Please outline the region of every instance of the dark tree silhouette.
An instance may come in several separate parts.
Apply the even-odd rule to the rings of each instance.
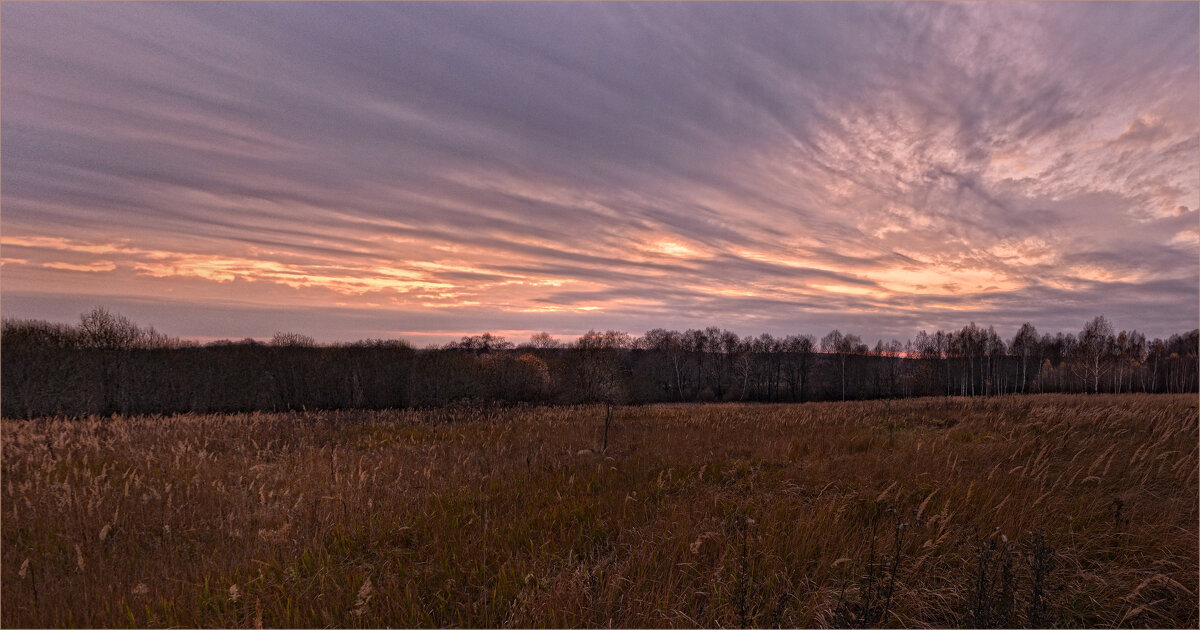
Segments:
[[[841,399],[846,401],[846,362],[852,354],[866,353],[866,346],[862,342],[861,338],[853,334],[844,335],[836,328],[821,339],[821,348],[823,352],[834,355],[839,365],[841,378]]]
[[[279,333],[266,344],[251,340],[200,345],[169,338],[100,307],[84,314],[76,325],[5,319],[0,334],[0,412],[7,417],[133,413],[159,413],[537,403],[598,403],[604,405],[606,434],[618,405],[666,401],[738,400],[772,402],[931,395],[991,395],[1033,392],[1197,392],[1200,329],[1149,341],[1138,331],[1117,331],[1104,316],[1090,320],[1079,334],[1043,334],[1026,322],[1006,345],[992,328],[970,324],[956,331],[920,331],[911,341],[879,341],[871,353],[858,336],[833,330],[817,344],[811,335],[744,337],[716,327],[680,332],[658,328],[636,339],[624,332],[589,332],[565,347],[546,334],[538,334],[520,348],[490,333],[467,337],[439,348],[416,350],[396,340],[368,340],[347,344],[321,345],[301,333]]]

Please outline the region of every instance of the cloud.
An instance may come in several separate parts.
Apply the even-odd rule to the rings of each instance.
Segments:
[[[221,309],[236,309],[255,330],[288,312],[322,313],[302,320],[318,338],[470,331],[724,325],[746,333],[818,332],[835,326],[868,336],[909,336],[918,328],[980,322],[1072,327],[1098,312],[1156,335],[1196,326],[1198,296],[1196,208],[1200,208],[1196,6],[1191,4],[700,4],[463,5],[461,4],[18,4],[5,9],[2,142],[4,315],[41,316],[46,304],[136,303],[148,315],[190,303],[216,319],[167,332],[246,335]]]

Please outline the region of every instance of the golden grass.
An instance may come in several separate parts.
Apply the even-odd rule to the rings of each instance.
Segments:
[[[981,549],[989,539],[1015,555],[1011,623],[1027,623],[1034,590],[1031,546],[1040,532],[1052,548],[1053,570],[1045,577],[1046,619],[1056,625],[1197,627],[1198,464],[1197,399],[1192,395],[1035,396],[982,399],[933,399],[792,405],[667,405],[618,409],[606,454],[598,450],[603,408],[198,415],[3,423],[2,624],[13,626],[407,626],[822,626],[855,622],[845,614],[895,573],[884,626],[973,625]]]

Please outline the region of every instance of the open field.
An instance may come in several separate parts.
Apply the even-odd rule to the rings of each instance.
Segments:
[[[1195,395],[1033,395],[1020,397],[765,405],[670,405],[616,408],[607,452],[598,455],[603,407],[184,416],[72,421],[3,421],[2,623],[17,626],[862,626],[1030,625],[1197,627],[1198,413]]]

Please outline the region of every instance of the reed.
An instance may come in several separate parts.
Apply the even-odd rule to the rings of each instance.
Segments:
[[[306,412],[3,421],[0,623],[7,627],[218,626],[224,627],[551,626],[715,627],[1032,625],[1197,627],[1198,405],[1194,395],[1097,395],[1056,395],[781,405],[731,404],[616,407],[610,419],[607,450],[603,448],[605,407]]]

